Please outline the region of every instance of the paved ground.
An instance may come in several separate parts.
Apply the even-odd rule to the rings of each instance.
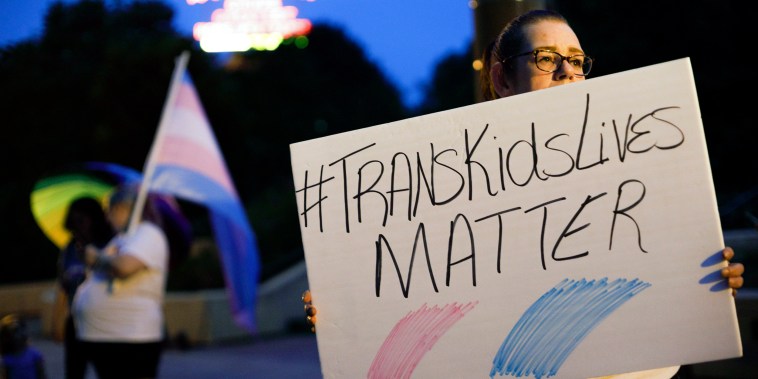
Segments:
[[[247,341],[221,344],[187,349],[170,348],[165,351],[162,359],[159,379],[277,379],[281,378],[318,379],[322,378],[315,334],[301,333],[277,337],[251,339]],[[758,347],[751,345],[744,345],[744,356],[740,358],[704,363],[685,367],[677,377],[683,379],[758,379]],[[33,335],[31,343],[45,355],[48,372],[48,379],[63,379],[63,349],[61,344]],[[86,379],[97,379],[91,369]],[[743,340],[752,338],[744,335]]]
[[[263,378],[267,379],[286,378],[311,379],[322,378],[315,335],[296,334],[287,336],[213,346],[199,347],[183,350],[172,348],[165,351],[162,359],[159,377],[163,379],[207,379],[212,378],[235,379],[248,379]],[[34,338],[31,343],[45,355],[48,372],[48,379],[64,379],[63,371],[63,345],[46,339]],[[91,368],[87,379],[96,378]]]

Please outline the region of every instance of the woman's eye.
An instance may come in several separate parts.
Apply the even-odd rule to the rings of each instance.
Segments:
[[[555,61],[555,59],[552,55],[544,54],[546,55],[541,54],[539,56],[538,54],[537,60],[540,62],[551,63]]]
[[[584,62],[584,57],[573,57],[569,59],[570,66],[571,65],[576,67],[580,67],[583,66]]]

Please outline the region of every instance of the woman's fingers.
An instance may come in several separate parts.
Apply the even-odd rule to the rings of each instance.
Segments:
[[[304,291],[301,297],[301,298],[304,303],[309,304],[311,303],[311,295],[309,290],[305,290],[307,291]]]
[[[307,324],[311,327],[311,331],[315,333],[315,326],[317,319],[316,317],[317,311],[316,307],[311,304],[312,299],[309,289],[302,293],[301,299],[305,305],[304,306],[304,310],[306,314],[306,318]]]
[[[742,277],[730,277],[728,280],[729,287],[736,290],[737,289],[742,287],[744,283],[744,281]]]
[[[732,248],[728,246],[722,250],[722,255],[725,260],[730,261],[734,256],[734,252]]]
[[[733,296],[736,296],[737,289],[742,287],[744,284],[744,280],[742,276],[744,273],[744,265],[740,263],[729,263],[729,265],[721,270],[722,277],[727,278],[727,281]],[[732,248],[727,246],[722,250],[722,255],[725,260],[729,262],[734,256],[734,252]]]
[[[308,304],[306,305],[305,306],[305,312],[307,316],[315,316],[317,312],[317,310],[314,305]]]
[[[744,265],[740,263],[730,263],[728,267],[722,269],[721,273],[723,277],[728,278],[734,278],[741,277],[744,272]]]
[[[306,319],[309,325],[310,326],[315,327],[315,325],[317,321],[317,317],[315,315],[313,316],[307,316]]]

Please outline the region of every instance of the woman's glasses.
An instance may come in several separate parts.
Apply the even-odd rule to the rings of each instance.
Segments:
[[[537,49],[535,50],[511,56],[502,60],[503,63],[514,58],[527,55],[533,55],[535,64],[539,70],[551,73],[558,71],[565,59],[573,69],[575,74],[580,76],[584,76],[588,75],[591,69],[593,61],[592,58],[583,54],[576,54],[569,56],[564,56],[554,51]]]

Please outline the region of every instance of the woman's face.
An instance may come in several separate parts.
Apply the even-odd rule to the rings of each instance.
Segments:
[[[562,61],[557,71],[551,73],[543,71],[537,68],[532,53],[512,58],[514,70],[507,75],[503,69],[502,63],[497,63],[498,68],[493,66],[493,75],[497,69],[500,79],[493,76],[496,92],[502,97],[519,94],[584,80],[584,76],[576,75],[576,71],[572,68],[566,60]],[[583,54],[579,40],[569,25],[559,21],[551,20],[545,20],[526,26],[524,30],[525,44],[522,53],[532,51],[537,49],[553,51],[565,56],[570,56],[576,54]]]

